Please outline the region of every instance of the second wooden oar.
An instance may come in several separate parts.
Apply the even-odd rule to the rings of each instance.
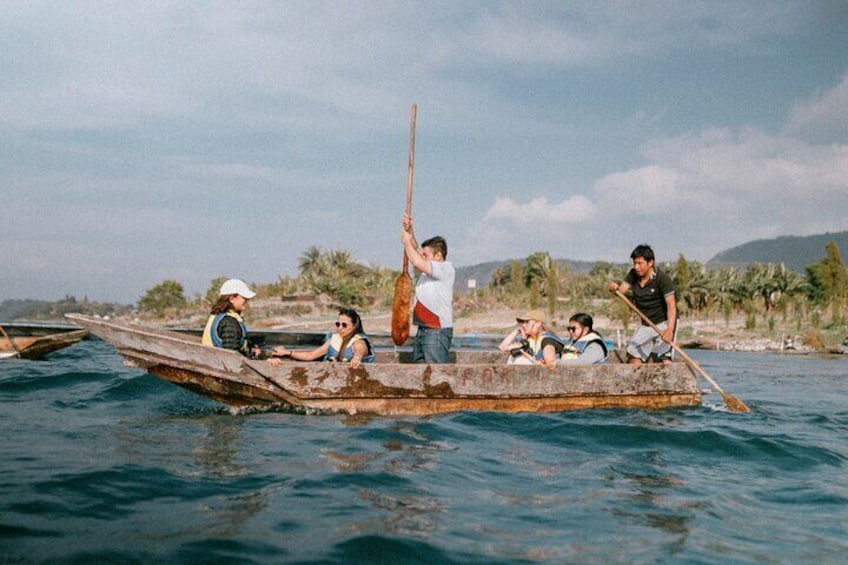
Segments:
[[[4,328],[0,324],[0,331],[11,346],[14,352],[13,355],[20,358],[21,357],[21,353],[14,341],[6,332]]]
[[[673,340],[670,344],[684,359],[693,369],[710,383],[722,396],[727,406],[731,411],[740,412],[749,412],[751,409],[741,400],[727,393]],[[662,330],[648,318],[622,293],[616,289],[615,294],[647,324],[651,327],[662,337]]]
[[[396,281],[392,309],[391,332],[393,343],[398,346],[403,344],[408,339],[410,331],[410,314],[412,295],[412,282],[408,272],[408,258],[404,249],[402,271]],[[414,161],[415,126],[417,111],[417,105],[413,104],[411,110],[409,142],[409,154],[405,212],[408,216],[411,211]]]

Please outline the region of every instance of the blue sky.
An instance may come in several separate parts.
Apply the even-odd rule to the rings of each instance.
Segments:
[[[846,2],[723,1],[613,2],[34,2],[6,2],[0,24],[0,299],[76,297],[130,303],[163,279],[178,279],[190,294],[205,292],[212,278],[230,276],[261,283],[296,274],[297,259],[309,247],[350,250],[361,263],[399,268],[402,254],[399,233],[406,188],[409,111],[418,103],[413,214],[419,239],[440,233],[449,241],[449,258],[459,265],[522,257],[541,250],[562,259],[625,261],[635,244],[650,242],[661,260],[707,260],[721,250],[755,239],[846,230],[848,225],[848,9]]]

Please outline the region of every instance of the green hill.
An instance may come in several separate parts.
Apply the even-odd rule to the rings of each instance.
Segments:
[[[826,254],[825,249],[827,243],[835,241],[844,259],[848,254],[848,231],[807,236],[784,236],[771,239],[755,240],[721,252],[708,261],[706,267],[715,268],[736,266],[743,267],[753,262],[768,263],[782,263],[788,268],[804,274],[806,267],[824,259]]]

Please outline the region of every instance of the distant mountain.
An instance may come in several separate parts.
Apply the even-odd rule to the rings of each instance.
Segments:
[[[824,259],[826,255],[826,244],[830,242],[836,243],[844,260],[848,257],[848,231],[806,236],[784,236],[772,239],[752,241],[721,252],[708,261],[706,265],[709,269],[735,266],[742,267],[754,262],[767,263],[782,263],[788,268],[801,273],[805,273],[805,268]]]

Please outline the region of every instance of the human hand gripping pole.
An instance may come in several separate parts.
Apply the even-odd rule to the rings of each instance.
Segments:
[[[408,339],[410,331],[410,315],[412,291],[412,282],[408,272],[408,257],[404,248],[402,271],[396,280],[392,310],[391,332],[393,343],[398,346],[403,344]],[[407,181],[405,215],[409,216],[411,212],[414,160],[415,126],[417,111],[417,105],[413,103],[411,110],[409,142],[408,176]]]
[[[727,406],[731,411],[738,412],[748,412],[752,410],[741,400],[727,393],[673,340],[668,342],[681,356],[690,366],[694,370],[712,385],[715,390],[721,394]],[[615,295],[627,304],[629,308],[635,312],[640,318],[662,337],[662,330],[641,312],[621,291],[616,289],[614,291]]]

